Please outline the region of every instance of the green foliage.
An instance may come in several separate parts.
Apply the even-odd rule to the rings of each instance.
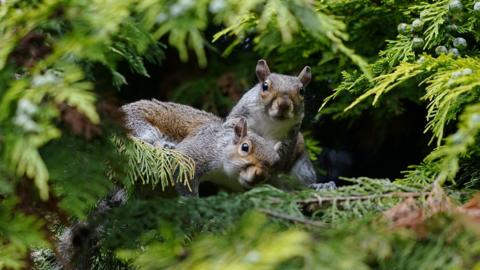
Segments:
[[[256,49],[266,56],[278,52],[285,51],[294,46],[298,48],[298,43],[292,43],[293,40],[302,39],[308,40],[315,43],[323,49],[328,48],[340,51],[347,56],[367,74],[369,74],[365,62],[362,58],[355,54],[353,50],[345,46],[343,41],[349,37],[344,31],[345,26],[340,19],[325,12],[328,4],[324,3],[316,3],[315,7],[311,5],[309,1],[300,0],[288,1],[276,1],[278,0],[264,1],[252,0],[232,5],[232,10],[238,9],[238,14],[231,14],[229,9],[222,10],[222,13],[217,14],[215,18],[227,19],[227,28],[215,35],[213,41],[215,41],[224,35],[235,35],[241,39],[245,38],[248,32],[258,28],[258,34],[254,40]],[[264,8],[261,14],[257,14],[253,12],[244,12],[256,6],[263,6]],[[239,44],[239,40],[235,40],[225,52],[228,55],[233,47]],[[286,42],[286,47],[280,46],[282,42]],[[301,55],[305,58],[309,55]]]
[[[309,154],[309,158],[313,161],[317,160],[317,156],[321,153],[322,149],[320,146],[320,143],[312,138],[310,138],[310,134],[308,132],[303,134],[305,142],[305,146]]]
[[[0,239],[2,240],[0,244],[0,268],[4,269],[7,268],[14,269],[23,268],[26,266],[24,261],[22,259],[30,246],[48,247],[49,243],[43,239],[42,235],[37,232],[42,230],[43,222],[37,218],[16,212],[14,209],[16,201],[11,199],[9,200],[3,200],[0,206]]]
[[[108,232],[104,243],[111,249],[116,249],[117,256],[137,269],[200,269],[223,268],[248,269],[259,266],[263,269],[310,269],[318,267],[328,269],[390,269],[394,266],[404,269],[427,267],[443,270],[443,266],[462,268],[475,265],[479,250],[477,242],[479,236],[468,219],[456,218],[456,214],[438,214],[428,218],[418,231],[401,228],[394,229],[390,221],[374,215],[398,204],[405,198],[420,196],[418,202],[427,210],[430,201],[426,196],[433,196],[431,192],[418,193],[411,187],[363,178],[351,180],[356,184],[336,191],[289,193],[266,186],[239,195],[220,195],[197,199],[156,199],[152,201],[135,201],[116,210],[108,218],[112,223],[106,227],[114,229]],[[335,211],[351,214],[342,218],[330,219],[318,214],[309,215],[302,207],[308,207],[313,201],[325,212]],[[139,215],[146,218],[135,219]],[[465,253],[466,246],[471,248]],[[420,230],[425,230],[425,236]]]
[[[160,183],[163,191],[167,185],[174,186],[177,182],[187,186],[190,189],[189,181],[192,180],[195,170],[195,163],[191,158],[175,150],[157,148],[147,144],[133,137],[127,140],[115,137],[113,139],[119,153],[126,156],[129,170],[128,177],[132,183],[140,179],[143,184],[151,184],[153,188]]]
[[[439,163],[440,172],[436,176],[435,181],[442,183],[446,180],[449,179],[453,180],[459,169],[459,160],[469,149],[476,141],[478,133],[480,129],[479,118],[480,120],[480,104],[469,105],[460,116],[460,123],[457,131],[446,139],[446,144],[432,152],[425,160]]]
[[[461,46],[454,42],[459,37],[473,36],[478,41],[477,33],[472,26],[478,24],[479,17],[470,9],[473,5],[473,1],[464,1],[467,8],[463,12],[455,13],[448,9],[450,1],[437,1],[433,4],[427,3],[412,4],[404,9],[405,17],[413,20],[417,16],[424,27],[409,31],[410,26],[406,26],[408,31],[399,33],[396,39],[390,41],[386,49],[381,51],[370,68],[376,76],[370,81],[363,75],[352,73],[343,73],[343,80],[332,95],[327,98],[322,106],[320,113],[332,114],[336,117],[349,117],[356,116],[370,107],[364,101],[368,99],[378,112],[400,107],[401,103],[395,104],[389,101],[401,99],[424,103],[427,108],[425,133],[432,133],[432,141],[436,142],[437,149],[427,156],[424,163],[406,174],[406,180],[416,183],[430,183],[436,180],[442,183],[447,179],[453,181],[459,167],[459,160],[463,157],[471,154],[471,147],[476,141],[477,129],[473,119],[476,115],[474,110],[479,94],[478,76],[474,75],[479,71],[479,62],[474,45]],[[458,130],[444,141],[446,130],[453,122],[459,120]],[[459,55],[438,50],[438,45],[451,48],[458,46]],[[414,37],[422,37],[425,42],[421,48],[415,48],[412,42]],[[402,109],[392,109],[398,113]],[[382,97],[387,100],[381,102]]]
[[[226,235],[214,237],[201,237],[190,246],[189,250],[193,255],[179,263],[175,263],[177,257],[185,253],[180,242],[173,242],[179,238],[171,237],[175,230],[167,227],[160,229],[160,235],[167,243],[157,243],[146,246],[145,251],[141,253],[129,251],[119,251],[119,257],[126,259],[133,260],[135,266],[141,269],[157,269],[158,267],[168,269],[210,269],[215,268],[248,269],[268,266],[268,269],[274,269],[280,266],[283,262],[296,257],[303,256],[306,251],[305,245],[309,242],[308,235],[304,232],[294,229],[280,231],[274,226],[267,226],[265,217],[258,214],[250,214],[240,220],[237,227],[230,231]],[[161,260],[154,259],[156,254],[165,254]]]
[[[252,86],[250,81],[254,73],[254,67],[257,59],[249,55],[239,59],[233,59],[234,65],[225,64],[215,58],[211,60],[208,70],[202,71],[202,76],[195,80],[186,80],[177,88],[170,92],[168,99],[174,102],[185,104],[189,104],[197,108],[222,116],[226,116],[234,104],[235,100],[239,98],[241,94]],[[246,61],[247,59],[252,61]]]
[[[313,191],[309,190],[284,191],[268,186],[261,186],[240,194],[220,194],[203,198],[148,198],[132,196],[129,202],[104,215],[98,255],[93,259],[94,269],[200,269],[223,268],[246,269],[464,269],[478,267],[479,248],[478,222],[469,218],[466,208],[432,214],[432,192],[443,183],[449,196],[464,201],[473,191],[450,189],[449,184],[457,183],[456,188],[478,188],[480,150],[478,146],[480,115],[478,73],[480,69],[478,48],[480,15],[474,9],[474,1],[462,0],[463,8],[451,8],[451,1],[384,1],[230,0],[145,0],[105,1],[11,0],[0,3],[0,160],[0,268],[17,269],[29,267],[29,253],[37,269],[53,269],[59,265],[53,257],[54,234],[72,220],[88,218],[90,210],[115,186],[134,188],[146,185],[167,187],[179,182],[188,185],[195,167],[191,159],[173,150],[158,149],[117,134],[113,138],[108,122],[114,116],[102,111],[105,89],[116,88],[122,95],[129,78],[120,67],[127,66],[133,74],[149,77],[149,66],[162,66],[166,50],[170,45],[184,62],[194,53],[200,67],[210,66],[201,79],[184,82],[168,97],[221,114],[234,104],[219,92],[219,75],[232,71],[236,88],[247,89],[253,78],[254,58],[268,58],[275,72],[291,73],[303,65],[312,65],[316,83],[308,88],[323,87],[335,89],[325,100],[317,116],[353,121],[367,113],[382,121],[404,112],[404,101],[423,105],[426,110],[426,131],[437,147],[419,165],[411,166],[402,179],[395,181],[362,177],[344,180],[346,185],[336,190]],[[407,214],[422,210],[422,218],[408,220],[406,227],[381,213],[397,209],[410,199],[417,204]],[[313,159],[321,150],[321,143],[307,135],[306,144]],[[219,56],[230,58],[227,64],[219,64]]]
[[[61,139],[50,143],[41,150],[41,154],[44,158],[49,170],[55,196],[61,198],[59,206],[62,210],[79,219],[85,219],[89,209],[96,205],[98,198],[105,197],[112,188],[113,184],[107,176],[106,164],[121,164],[122,160],[115,153],[114,145],[105,139],[97,139],[93,142],[88,142],[70,135],[65,135]],[[63,162],[69,160],[69,166],[66,171]],[[90,163],[94,164],[87,166]],[[77,192],[70,192],[73,190]]]

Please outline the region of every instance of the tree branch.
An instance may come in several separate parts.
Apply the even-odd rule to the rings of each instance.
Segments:
[[[269,216],[282,219],[295,223],[299,223],[316,227],[326,227],[326,224],[322,222],[310,220],[302,218],[284,214],[276,212],[270,211],[272,210],[265,209],[261,208],[263,209],[257,209],[261,212]]]
[[[381,194],[366,195],[348,196],[322,197],[317,195],[315,198],[297,201],[298,204],[305,207],[311,211],[318,209],[322,207],[327,207],[336,202],[354,201],[363,200],[368,200],[384,198],[395,198],[393,197],[401,198],[416,197],[425,196],[429,194],[429,192],[393,192],[389,193]]]

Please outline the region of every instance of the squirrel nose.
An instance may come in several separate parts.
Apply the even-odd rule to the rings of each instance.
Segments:
[[[265,171],[259,168],[256,168],[255,171],[254,178],[254,182],[257,183],[262,182],[266,177],[265,173],[263,172]]]
[[[281,97],[278,103],[278,107],[280,111],[281,110],[284,111],[289,109],[291,104],[291,102],[289,98],[283,97],[282,99]]]

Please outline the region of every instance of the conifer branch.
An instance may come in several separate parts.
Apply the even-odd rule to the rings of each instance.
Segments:
[[[390,198],[388,199],[397,198],[402,198],[427,196],[430,192],[389,192],[391,193],[381,194],[362,195],[352,196],[341,196],[341,195],[333,197],[327,196],[323,197],[319,195],[316,195],[315,198],[300,200],[297,201],[298,204],[311,210],[315,210],[323,207],[324,208],[330,207],[333,203],[340,203],[350,201],[360,201],[373,200],[385,198]]]
[[[257,210],[267,215],[272,217],[286,220],[293,223],[298,223],[311,226],[318,227],[328,227],[325,223],[317,221],[307,219],[281,213],[269,210],[270,209],[264,209],[262,208]]]

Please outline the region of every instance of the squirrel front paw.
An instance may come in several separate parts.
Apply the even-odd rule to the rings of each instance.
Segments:
[[[162,141],[163,142],[156,142],[155,141],[154,146],[157,147],[168,149],[175,149],[176,144],[174,143]]]
[[[332,190],[337,189],[337,187],[334,181],[329,181],[331,182],[321,183],[317,183],[309,185],[308,187],[317,190],[315,191],[319,191]]]
[[[172,143],[167,143],[169,142],[165,143],[161,146],[164,148],[169,149],[174,149],[176,145]]]

